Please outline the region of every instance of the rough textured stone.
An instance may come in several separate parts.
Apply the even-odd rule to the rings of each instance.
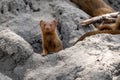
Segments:
[[[0,71],[3,73],[7,74],[12,77],[16,77],[12,75],[12,70],[18,65],[23,65],[25,62],[33,52],[33,49],[32,48],[24,39],[17,35],[13,32],[9,30],[2,30],[0,33],[0,66],[1,64],[0,69]]]
[[[68,0],[1,0],[0,3],[0,25],[1,23],[0,30],[0,80],[119,80],[120,78],[120,35],[115,35],[101,34],[89,37],[88,36],[85,40],[78,43],[74,46],[72,46],[76,39],[86,32],[94,29],[91,26],[83,27],[80,24],[81,21],[87,18],[89,18],[89,16]],[[42,19],[46,20],[50,20],[54,18],[58,19],[58,32],[61,39],[63,43],[65,49],[57,53],[48,55],[44,57],[43,57],[39,54],[37,54],[41,52],[41,35],[40,37],[41,32],[39,26],[39,21]],[[114,9],[119,10],[120,6],[119,5],[120,0],[105,0],[108,4],[114,8]],[[32,47],[33,49],[34,47],[34,53],[33,51]]]
[[[17,75],[21,76],[21,80],[111,80],[118,75],[119,75],[119,71],[120,55],[119,57],[120,46],[119,41],[120,43],[120,36],[118,35],[111,35],[105,34],[99,35],[101,34],[93,36],[92,36],[88,38],[72,47],[59,52],[59,53],[49,55],[45,57],[42,57],[38,54],[34,54],[29,58],[24,66],[20,66],[16,67],[16,69],[18,72],[23,71]]]
[[[5,27],[10,29],[16,33],[17,34],[21,36],[28,42],[33,46],[35,52],[39,52],[41,49],[41,45],[40,47],[41,41],[40,29],[39,24],[39,18],[32,17],[32,15],[28,14],[22,14],[18,16],[10,21],[9,21],[4,24],[2,24],[2,28]]]
[[[6,76],[1,73],[0,74],[0,80],[13,80],[7,76]]]
[[[116,10],[119,11],[120,11],[120,0],[103,0]]]

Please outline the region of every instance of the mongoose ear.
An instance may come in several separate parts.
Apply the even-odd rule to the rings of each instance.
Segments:
[[[58,23],[57,20],[53,20],[53,23],[56,27]]]
[[[44,21],[42,19],[40,22],[40,26],[42,27],[44,23]]]

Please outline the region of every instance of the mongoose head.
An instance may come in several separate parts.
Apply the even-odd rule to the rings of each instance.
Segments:
[[[40,22],[40,26],[42,30],[42,32],[47,33],[51,33],[55,31],[57,27],[57,20],[53,20],[52,22],[46,22],[42,20]]]

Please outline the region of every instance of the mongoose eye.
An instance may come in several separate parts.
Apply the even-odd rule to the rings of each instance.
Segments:
[[[49,25],[52,27],[52,24]]]
[[[46,25],[47,24],[44,24],[44,28]]]

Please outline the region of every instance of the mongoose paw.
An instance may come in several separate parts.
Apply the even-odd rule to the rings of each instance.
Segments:
[[[46,51],[48,50],[43,50],[42,54],[40,55],[45,56],[46,56],[48,52]]]
[[[45,56],[48,54],[43,53],[40,55]]]

